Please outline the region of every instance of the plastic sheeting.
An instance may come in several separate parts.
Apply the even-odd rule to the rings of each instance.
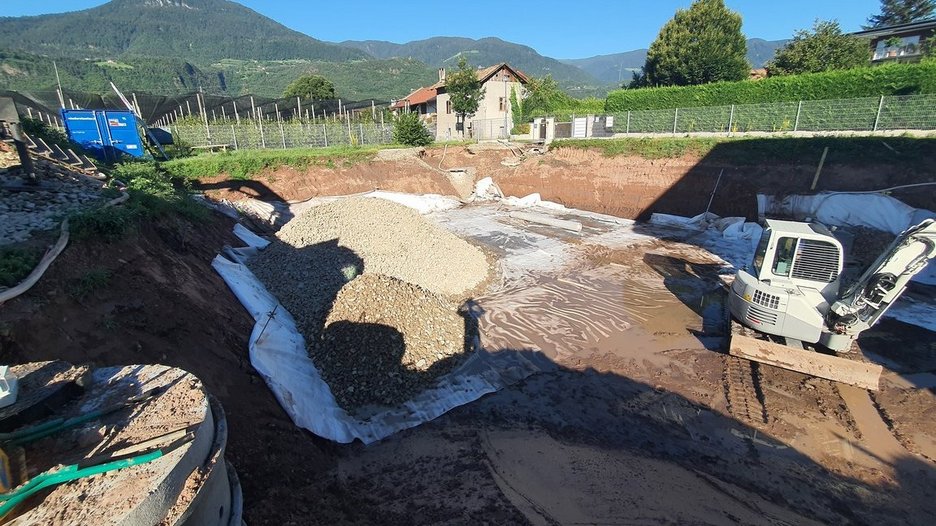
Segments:
[[[307,354],[305,342],[289,312],[266,289],[243,263],[269,242],[242,228],[235,227],[235,234],[249,246],[242,248],[225,248],[224,255],[217,256],[212,264],[256,322],[248,343],[251,363],[260,374],[295,424],[327,439],[347,444],[357,439],[368,445],[399,431],[433,419],[458,406],[466,404],[552,366],[545,357],[538,361],[538,353],[495,352],[479,349],[456,370],[439,378],[436,385],[399,406],[380,410],[363,418],[356,418],[339,407],[328,386]]]
[[[708,212],[692,217],[686,217],[667,214],[653,213],[650,219],[651,224],[671,227],[692,229],[700,231],[713,230],[720,232],[723,238],[731,240],[746,240],[751,242],[752,247],[756,246],[764,229],[756,223],[748,222],[742,217],[727,217],[723,218]]]
[[[799,195],[779,196],[757,195],[759,214],[786,217],[802,221],[808,218],[829,226],[860,226],[888,232],[896,235],[928,218],[936,218],[936,212],[914,208],[892,197],[879,194],[837,193],[821,193],[814,195]]]
[[[798,220],[810,219],[826,225],[839,227],[858,226],[888,232],[895,236],[929,218],[936,218],[936,212],[912,207],[890,196],[879,194],[851,193],[822,193],[814,195],[770,196],[761,194],[757,196],[759,214],[794,218]],[[932,261],[912,281],[936,286],[936,265]]]

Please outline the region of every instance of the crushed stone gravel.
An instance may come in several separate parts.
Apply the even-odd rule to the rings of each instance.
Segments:
[[[363,260],[364,271],[392,276],[445,296],[456,297],[472,290],[487,278],[490,264],[481,250],[431,222],[409,207],[379,198],[356,197],[314,207],[286,224],[277,235],[280,240],[294,247],[300,248],[334,240],[341,246],[352,251]]]
[[[466,339],[466,320],[458,313],[458,305],[487,280],[490,269],[486,255],[478,248],[439,227],[406,206],[376,198],[348,198],[313,208],[284,225],[271,245],[247,262],[252,271],[292,314],[306,341],[310,356],[342,407],[352,412],[367,405],[394,405],[405,401],[454,368],[466,354],[474,332]]]
[[[466,320],[458,313],[455,305],[424,289],[391,277],[374,274],[364,274],[341,288],[326,322],[321,339],[309,346],[310,354],[341,406],[350,410],[367,405],[393,405],[404,401],[434,383],[437,378],[455,368],[470,351],[471,332],[466,340]]]

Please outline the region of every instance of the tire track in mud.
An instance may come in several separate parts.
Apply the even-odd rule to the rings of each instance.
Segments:
[[[642,281],[627,279],[620,269],[606,268],[584,270],[569,277],[545,279],[531,286],[523,286],[505,290],[478,300],[484,311],[480,324],[484,346],[491,349],[540,349],[552,358],[578,354],[597,349],[603,342],[630,329],[634,323],[643,323],[667,307],[659,299],[661,289]]]

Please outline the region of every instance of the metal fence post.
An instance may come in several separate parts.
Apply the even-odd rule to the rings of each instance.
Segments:
[[[233,143],[235,150],[238,150],[238,146],[235,129],[234,125],[231,125],[231,127]]]
[[[799,123],[802,106],[802,101],[799,101],[798,104],[793,130],[795,133],[798,129],[798,125]]]
[[[323,124],[324,144],[324,145],[327,149],[328,145],[327,128],[326,124]]]
[[[628,110],[627,115],[626,127],[625,134],[629,134],[630,125],[631,119],[631,112],[632,111]]]
[[[364,140],[363,123],[359,123],[359,124],[360,144],[363,145],[364,144]]]
[[[882,110],[884,101],[884,97],[883,94],[880,98],[879,104],[872,131],[877,131]]]
[[[677,130],[678,112],[678,108],[675,108],[674,115],[673,134],[675,135]]]
[[[735,105],[733,104],[732,103],[730,110],[729,120],[728,122],[727,135],[730,136],[732,132],[733,118],[734,113],[735,109]]]
[[[281,120],[279,123],[281,134],[283,149],[286,149],[286,142],[284,130],[284,126]]]
[[[261,144],[262,148],[266,148],[264,131],[263,129],[262,118],[258,120],[261,139]]]

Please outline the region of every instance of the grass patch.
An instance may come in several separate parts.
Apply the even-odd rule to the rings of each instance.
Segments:
[[[104,269],[91,269],[80,278],[72,281],[68,288],[68,294],[73,298],[79,301],[84,299],[94,292],[104,288],[109,284],[113,274],[110,270]]]
[[[100,61],[94,62],[94,65],[101,67],[111,68],[121,70],[130,70],[134,69],[134,66],[124,63],[107,60],[108,61]]]
[[[121,205],[84,211],[70,216],[70,234],[77,239],[98,239],[108,242],[119,240],[129,231],[139,225],[141,221],[177,214],[195,223],[205,220],[209,217],[210,211],[193,200],[187,193],[187,181],[181,181],[174,178],[154,162],[130,162],[117,165],[111,172],[111,176],[127,184],[130,199]]]
[[[567,147],[571,148],[599,150],[605,157],[636,156],[651,159],[680,157],[687,154],[704,155],[710,152],[723,139],[708,138],[626,138],[624,139],[568,139],[558,140],[552,143],[553,148]]]
[[[234,179],[249,179],[265,170],[285,166],[302,169],[312,166],[325,166],[329,168],[336,168],[340,162],[342,166],[351,166],[355,164],[372,160],[379,147],[358,147],[340,146],[327,148],[311,149],[260,150],[246,150],[231,152],[200,155],[172,160],[161,164],[162,168],[173,177],[185,180],[197,180],[222,174],[227,174]]]
[[[31,251],[20,249],[4,249],[0,251],[0,287],[12,287],[20,283],[34,268],[38,263],[40,259],[39,254]]]
[[[826,163],[886,163],[919,169],[920,163],[931,163],[936,157],[936,138],[895,137],[740,138],[677,138],[574,139],[556,140],[551,146],[599,150],[606,157],[636,156],[648,159],[677,158],[686,155],[704,157],[708,161],[726,162],[739,165],[763,164],[773,162],[800,162],[810,164],[817,163],[825,147],[830,148]]]

